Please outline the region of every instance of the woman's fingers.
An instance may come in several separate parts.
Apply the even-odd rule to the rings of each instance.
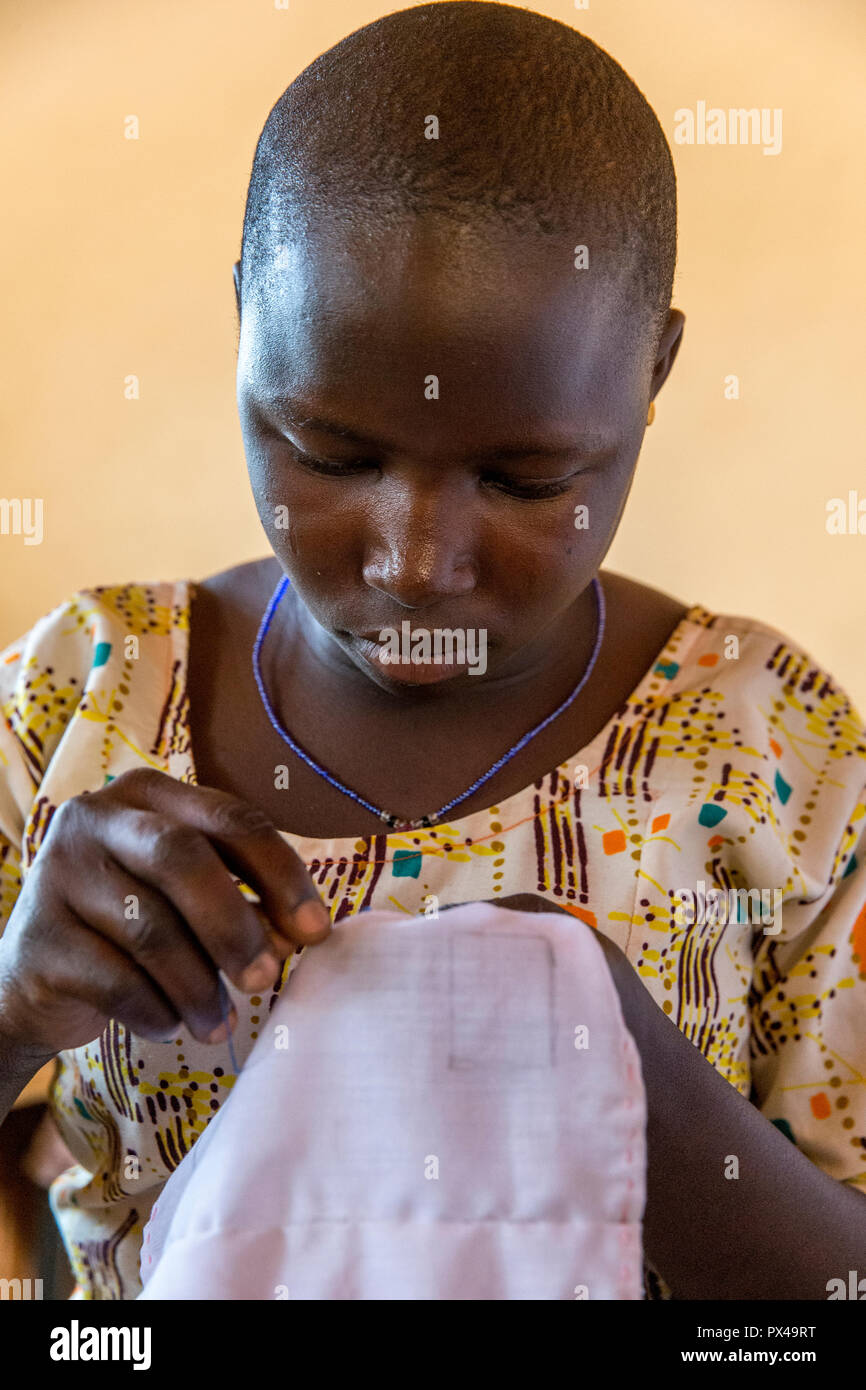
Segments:
[[[136,965],[129,956],[78,918],[69,906],[57,906],[52,912],[50,926],[37,934],[29,930],[28,916],[17,918],[14,909],[2,940],[3,958],[0,964],[0,1006],[4,1033],[53,1054],[64,1048],[76,1048],[98,1036],[109,1018],[115,1017],[134,1032],[153,1041],[163,1041],[176,1034],[181,1014],[143,969]]]
[[[164,949],[174,922],[190,932],[208,958],[216,963],[239,988],[252,992],[264,988],[276,978],[285,949],[279,955],[271,945],[267,920],[239,891],[210,841],[199,831],[149,811],[133,809],[123,817],[105,816],[99,839],[107,854],[102,877],[112,884],[110,891],[102,890],[107,922],[122,920],[127,938],[137,939],[151,956]],[[142,901],[127,905],[127,898],[136,897]]]
[[[207,1042],[223,1022],[217,968],[222,969],[239,987],[250,993],[275,982],[281,968],[276,956],[270,953],[270,969],[247,987],[250,969],[232,938],[224,939],[217,925],[219,914],[215,909],[207,918],[207,897],[194,899],[186,882],[173,900],[139,875],[134,879],[123,867],[107,856],[99,874],[87,886],[76,880],[69,885],[67,903],[80,918],[85,913],[88,924],[147,974],[195,1038]],[[236,890],[219,858],[213,853],[214,873],[224,879],[230,893],[251,913],[255,935],[249,950],[256,951],[256,937],[265,942],[265,933],[254,912]],[[190,911],[200,914],[197,920],[186,920],[183,911],[183,898],[190,898]],[[237,927],[238,912],[228,914],[228,923]],[[142,844],[147,845],[148,835],[142,835]]]
[[[151,839],[148,852],[157,857],[161,874],[174,873],[194,847],[189,831],[200,831],[226,866],[256,891],[273,930],[281,940],[283,956],[297,945],[315,944],[329,934],[331,927],[328,910],[322,902],[302,860],[261,811],[238,798],[213,788],[193,787],[147,769],[137,769],[122,775],[106,790],[121,796],[126,805],[148,811],[168,821],[155,842]],[[135,831],[121,841],[122,831],[118,828],[112,851],[121,863],[135,855]],[[241,897],[234,885],[229,884],[235,897]]]
[[[219,970],[249,994],[277,983],[283,959],[300,945],[314,944],[330,933],[330,918],[301,859],[260,811],[240,799],[217,790],[184,784],[154,769],[138,769],[123,774],[100,790],[71,797],[56,809],[0,941],[0,1032],[23,1045],[64,1049],[95,1036],[112,1016],[148,1037],[165,1036],[182,1020],[196,1038],[208,1042],[222,1025]],[[231,871],[256,892],[261,905],[250,903],[232,880]],[[38,998],[39,1016],[20,1001]]]

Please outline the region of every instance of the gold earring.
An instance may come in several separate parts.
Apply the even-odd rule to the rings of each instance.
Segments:
[[[649,426],[653,423],[655,416],[655,404],[654,400],[650,402],[647,418],[647,425]]]

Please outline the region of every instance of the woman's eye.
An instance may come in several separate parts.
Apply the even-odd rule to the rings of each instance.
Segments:
[[[532,482],[528,481],[522,482],[518,480],[499,477],[490,477],[486,481],[497,490],[504,491],[510,495],[528,500],[539,500],[555,497],[567,492],[571,479],[576,474],[571,474],[567,478],[557,480]]]
[[[573,473],[564,479],[545,481],[523,481],[492,474],[481,479],[496,490],[504,492],[512,496],[528,500],[539,500],[556,497],[567,491],[570,481],[577,474]],[[305,453],[284,439],[293,459],[304,467],[320,474],[336,477],[353,475],[365,469],[378,467],[374,460],[363,459],[341,460],[324,460]]]
[[[323,460],[304,453],[285,441],[294,459],[304,466],[316,472],[332,476],[338,476],[356,472],[364,468],[374,466],[370,461],[362,459],[350,460]]]

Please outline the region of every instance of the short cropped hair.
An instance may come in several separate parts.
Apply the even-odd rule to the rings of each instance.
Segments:
[[[629,285],[658,342],[670,305],[676,257],[676,180],[670,148],[654,111],[627,73],[595,43],[567,25],[529,10],[488,0],[441,0],[394,12],[353,32],[306,66],[274,104],[257,143],[245,209],[241,254],[243,298],[282,239],[327,220],[376,237],[412,214],[435,213],[480,227],[489,219],[514,232],[563,239],[565,255],[586,244],[590,267],[630,273]]]

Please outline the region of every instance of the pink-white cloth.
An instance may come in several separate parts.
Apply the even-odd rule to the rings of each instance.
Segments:
[[[382,1299],[387,1300],[642,1299],[642,1222],[645,1198],[645,1097],[638,1052],[622,1018],[619,998],[593,929],[557,913],[532,914],[476,903],[446,910],[436,919],[373,910],[342,919],[324,943],[306,950],[269,1016],[228,1100],[169,1179],[151,1212],[141,1251],[142,1299]]]

